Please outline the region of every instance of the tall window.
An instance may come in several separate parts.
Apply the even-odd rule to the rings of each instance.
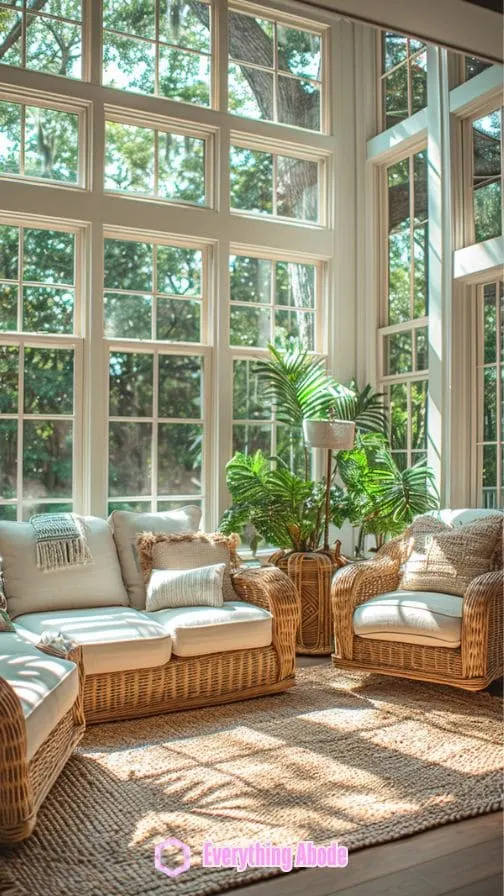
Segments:
[[[478,500],[486,507],[504,507],[504,281],[498,280],[486,284],[479,288],[477,302],[477,375],[478,413],[476,438],[478,459]]]
[[[75,340],[76,302],[76,235],[71,232],[5,224],[0,225],[0,518],[25,519],[35,512],[72,509],[75,483],[73,473],[76,420],[76,366],[81,364],[81,342]]]
[[[499,108],[473,120],[471,125],[472,169],[472,227],[468,237],[468,242],[480,242],[501,235],[502,228],[502,110]]]
[[[387,276],[386,299],[383,310],[383,326],[379,329],[380,348],[381,380],[387,396],[390,409],[390,436],[393,453],[399,466],[404,467],[425,457],[427,446],[428,321],[428,264],[427,157],[425,149],[390,165],[386,170],[388,233],[385,253]]]
[[[9,3],[0,2],[0,64],[22,67],[42,72],[74,78],[82,78],[83,45],[82,28],[82,5],[80,0],[46,0],[46,2],[30,2],[30,0],[15,0]]]
[[[380,80],[382,119],[382,128],[388,128],[400,122],[412,114],[424,108],[427,102],[427,56],[425,44],[418,40],[390,32],[382,32],[382,72]]]

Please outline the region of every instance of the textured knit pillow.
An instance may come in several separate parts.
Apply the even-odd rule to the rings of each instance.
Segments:
[[[225,567],[223,579],[223,601],[236,600],[236,595],[231,582],[230,573],[238,564],[236,549],[239,539],[238,535],[225,536],[219,533],[213,534],[197,533],[193,535],[168,535],[152,533],[145,533],[137,537],[137,547],[140,561],[144,575],[145,583],[149,581],[153,569],[166,569],[185,570],[223,563]]]
[[[225,563],[218,564],[183,570],[165,569],[153,569],[147,588],[146,605],[146,611],[151,612],[162,609],[192,606],[202,606],[221,607],[223,603],[223,593],[222,589]]]
[[[0,609],[0,633],[5,632],[11,632],[16,631],[15,627],[6,610]]]
[[[498,540],[502,538],[502,516],[491,516],[462,527],[438,532],[433,532],[425,537],[423,553],[413,550],[404,566],[401,580],[399,585],[401,589],[413,591],[433,591],[463,596],[468,586],[473,579],[495,568],[495,552]]]

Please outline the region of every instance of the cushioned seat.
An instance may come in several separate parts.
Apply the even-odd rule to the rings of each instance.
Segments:
[[[463,599],[459,596],[434,592],[420,592],[401,590],[382,594],[359,605],[354,611],[353,622],[354,633],[360,637],[388,641],[398,641],[435,647],[448,647],[455,648],[460,646]]]
[[[272,616],[268,611],[248,603],[237,600],[224,602],[223,607],[189,607],[159,610],[148,614],[154,619],[171,635],[174,654],[181,657],[196,656],[226,651],[267,647],[272,643]]]
[[[84,670],[87,675],[116,672],[164,665],[170,659],[172,643],[169,633],[149,615],[131,608],[115,606],[81,610],[65,610],[27,614],[17,618],[16,623],[20,633],[36,643],[44,632],[61,633],[82,645]]]
[[[72,662],[45,654],[38,650],[16,633],[2,633],[0,637],[0,677],[6,680],[13,688],[20,701],[26,724],[27,749],[26,760],[29,762],[63,717],[74,705],[79,693],[79,679],[77,666]]]

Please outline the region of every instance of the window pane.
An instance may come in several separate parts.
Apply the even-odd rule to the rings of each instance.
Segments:
[[[385,337],[386,367],[385,367],[387,374],[394,374],[407,373],[412,371],[412,335],[411,331],[407,331],[393,334]]]
[[[22,515],[22,520],[25,522],[29,521],[32,516],[36,514],[47,513],[65,513],[72,512],[73,508],[72,502],[50,503],[46,502],[40,503],[32,502],[27,504],[23,504]]]
[[[111,416],[147,416],[151,416],[153,411],[153,355],[147,353],[115,352],[110,355],[109,395]]]
[[[409,224],[405,223],[398,228],[396,232],[390,234],[388,254],[389,259],[388,296],[388,324],[395,324],[408,320],[410,316],[410,237]]]
[[[271,154],[239,147],[230,147],[230,182],[231,206],[236,209],[269,214],[273,212],[273,158]]]
[[[408,117],[408,70],[406,64],[393,71],[383,81],[383,102],[385,113],[385,127],[389,128]]]
[[[25,352],[24,381],[24,412],[31,414],[73,414],[74,370],[74,350],[41,348],[34,348],[26,347]]]
[[[230,285],[231,299],[235,301],[249,301],[259,303],[270,303],[272,290],[272,262],[266,259],[262,259],[242,256],[230,256]]]
[[[493,238],[500,235],[501,231],[501,210],[502,206],[501,195],[501,185],[500,180],[477,187],[474,191],[474,214],[475,236],[476,242]]]
[[[250,455],[254,454],[259,449],[267,456],[271,455],[272,451],[272,425],[261,426],[252,424],[235,424],[233,427],[233,453],[237,451]]]
[[[23,320],[22,329],[29,332],[62,333],[73,333],[74,302],[74,291],[67,289],[59,289],[55,287],[23,287]]]
[[[499,109],[473,122],[473,138],[474,172],[475,178],[486,178],[498,176],[501,170],[500,139],[501,133],[501,113]]]
[[[389,70],[407,59],[408,51],[407,38],[399,34],[387,32],[382,32],[383,48],[383,68],[384,72]]]
[[[428,368],[428,328],[420,328],[415,331],[416,362],[416,370],[424,370]]]
[[[321,44],[320,37],[310,32],[303,31],[282,25],[278,25],[277,31],[278,43],[279,68],[298,76],[317,80],[321,80]]]
[[[189,3],[185,2],[175,4],[170,0],[159,0],[159,39],[164,42],[209,53],[210,49],[210,11],[207,4],[193,0]]]
[[[408,413],[407,386],[404,384],[395,384],[390,386],[390,438],[391,446],[394,451],[407,448],[408,442]]]
[[[0,170],[2,174],[20,174],[21,168],[21,105],[2,101],[0,103]],[[3,9],[1,12],[0,19],[3,14]]]
[[[4,284],[0,283],[0,330],[6,331],[13,330],[17,330],[17,316],[18,294],[18,287],[11,284]]]
[[[17,517],[17,510],[15,505],[0,505],[0,519],[5,520],[16,521]],[[1,465],[1,459],[0,461],[0,467]]]
[[[26,112],[25,143],[25,163],[24,172],[26,176],[40,177],[70,183],[78,183],[79,129],[79,120],[76,114],[34,107],[27,107]]]
[[[186,296],[202,296],[202,251],[159,245],[157,249],[157,289],[161,292],[171,295]]]
[[[105,176],[104,187],[108,190],[131,193],[154,194],[154,148],[155,134],[152,130],[116,122],[106,122]]]
[[[130,512],[140,513],[151,512],[151,500],[138,501],[132,500],[130,501],[108,501],[108,514],[110,514],[116,510],[124,510]],[[158,510],[161,509],[158,505]]]
[[[276,303],[297,308],[313,309],[315,305],[315,265],[278,261],[276,265]]]
[[[18,407],[18,379],[19,349],[15,346],[0,346],[0,413],[6,414],[13,413],[17,413]]]
[[[427,54],[424,52],[411,61],[411,85],[412,103],[411,112],[412,114],[424,108],[427,104]]]
[[[104,261],[105,287],[109,289],[117,289],[132,290],[140,292],[150,292],[152,288],[152,244],[110,239],[104,239]]]
[[[229,112],[242,116],[254,119],[265,119],[274,120],[273,95],[274,91],[273,84],[273,73],[245,66],[240,66],[231,63],[228,68],[228,106]]]
[[[19,230],[18,226],[0,225],[0,279],[17,279],[18,275]]]
[[[305,81],[278,75],[278,94],[277,98],[278,112],[278,122],[316,131],[321,130],[321,105],[320,86],[309,81]]]
[[[0,497],[6,500],[15,498],[17,493],[17,433],[18,425],[16,420],[0,420]],[[6,518],[5,513],[6,509],[0,506],[0,518]]]
[[[144,0],[140,3],[136,0],[103,0],[103,27],[123,32],[130,35],[147,38],[154,38],[156,31],[156,0]]]
[[[497,372],[495,367],[484,368],[484,387],[483,410],[483,437],[484,441],[497,441]]]
[[[276,429],[277,439],[276,453],[288,466],[293,471],[304,478],[305,474],[305,457],[303,443],[299,436],[299,430],[291,428],[287,426],[278,424]],[[311,476],[310,469],[308,475]]]
[[[160,297],[157,300],[157,325],[156,338],[160,340],[183,342],[201,342],[201,303],[197,301],[178,300]]]
[[[232,345],[243,346],[259,346],[266,347],[271,338],[271,314],[269,310],[254,307],[246,308],[248,307],[233,306],[230,311],[230,340]]]
[[[24,280],[47,284],[65,283],[71,286],[74,282],[74,249],[75,239],[74,234],[57,231],[26,229],[24,231]]]
[[[484,323],[484,363],[495,363],[497,360],[497,315],[496,292],[496,285],[493,283],[485,286],[484,291],[484,303],[483,307]]]
[[[277,202],[277,215],[295,219],[315,222],[319,221],[318,204],[318,163],[290,157],[278,156],[277,161],[277,182],[276,186]]]
[[[0,46],[6,46],[6,51],[0,58],[0,63],[15,66],[22,66],[22,17],[14,12],[10,12],[3,8],[0,18]]]
[[[267,20],[230,11],[229,16],[229,38],[230,56],[235,59],[260,65],[271,68],[273,67],[273,23]]]
[[[165,355],[159,355],[159,417],[200,418],[202,414],[202,391],[203,369],[202,358],[196,357]]]
[[[163,494],[202,494],[202,448],[203,426],[195,424],[174,424],[160,423],[158,429],[158,493]]]
[[[158,132],[158,185],[157,194],[160,198],[205,204],[205,144],[203,140],[188,136]]]
[[[159,52],[159,94],[174,100],[206,106],[210,106],[210,60],[208,56],[185,52],[160,45]]]
[[[109,427],[109,496],[146,495],[151,494],[151,467],[152,423],[124,423],[110,422]]]
[[[422,382],[415,382],[411,384],[411,427],[412,449],[427,449],[427,382]]]
[[[28,68],[73,78],[81,78],[82,41],[80,26],[61,22],[50,18],[28,15],[26,33],[26,64]]]
[[[427,173],[427,151],[425,150],[415,154],[413,158],[414,182],[414,212],[415,224],[420,224],[426,221],[428,217]]]
[[[288,309],[290,310],[276,310],[275,315],[275,344],[287,348],[292,340],[300,343],[306,350],[313,350],[314,346],[314,337],[313,314],[303,312]]]
[[[465,81],[470,79],[491,66],[492,64],[476,57],[470,56],[465,56]]]
[[[147,94],[153,94],[155,82],[155,45],[145,41],[122,37],[108,32],[103,32],[103,84],[118,89]]]
[[[501,211],[502,198],[501,193],[501,110],[496,110],[473,122],[473,196],[475,241],[481,241],[500,235],[502,230]]]
[[[255,362],[247,360],[234,360],[233,365],[233,419],[252,419],[267,420],[271,419],[271,406],[266,404],[263,399],[258,377],[254,370]]]
[[[428,223],[420,227],[415,227],[413,231],[414,275],[414,317],[422,317],[428,313],[428,273],[427,269],[428,263]]]
[[[23,459],[23,494],[25,498],[44,498],[63,497],[70,498],[72,494],[72,464],[73,424],[69,421],[44,421],[25,421],[23,426],[24,430]]]
[[[152,300],[150,295],[133,295],[113,293],[106,293],[104,297],[105,331],[105,336],[138,339],[151,339]]]
[[[483,448],[483,470],[482,474],[483,494],[483,507],[493,508],[497,506],[497,449],[495,445],[485,445]]]

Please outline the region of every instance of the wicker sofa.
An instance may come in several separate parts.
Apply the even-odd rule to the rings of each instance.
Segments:
[[[502,558],[502,523],[499,548],[498,540],[491,564],[497,567],[474,578],[459,598],[454,588],[450,594],[401,591],[403,565],[408,553],[406,539],[401,537],[385,545],[374,559],[345,567],[333,579],[331,596],[334,622],[335,644],[334,666],[446,684],[474,691],[482,689],[504,674],[503,654],[504,577]],[[455,530],[490,516],[501,515],[500,510],[475,509],[445,510],[425,515],[438,520]]]
[[[111,523],[88,516],[84,520],[94,561],[92,566],[46,574],[36,568],[29,524],[0,522],[0,552],[7,609],[16,629],[13,633],[0,632],[0,842],[14,842],[28,836],[33,827],[38,808],[88,724],[218,704],[281,692],[293,686],[295,679],[295,639],[299,616],[299,596],[287,576],[276,568],[235,568],[231,574],[233,600],[226,600],[220,608],[193,607],[150,613],[138,606],[144,586],[137,567],[126,569],[119,562],[121,551]],[[65,700],[60,700],[58,713],[52,710],[48,697],[44,736],[38,730],[30,742],[30,707],[23,690],[23,676],[32,677],[34,668],[50,667],[51,673],[73,678],[71,698],[67,687]],[[77,644],[65,658],[51,656],[51,639],[62,635]],[[153,522],[163,529],[170,514],[158,514]],[[44,707],[38,713],[39,720],[44,717]],[[146,526],[141,519],[134,528]]]

